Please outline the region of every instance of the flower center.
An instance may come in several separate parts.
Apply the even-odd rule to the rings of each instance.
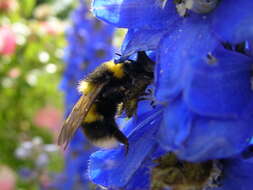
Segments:
[[[190,10],[196,13],[203,14],[205,14],[211,12],[217,5],[219,1],[220,0],[174,0],[178,14],[183,17],[187,16],[187,11]]]
[[[169,186],[173,190],[196,190],[211,189],[220,186],[220,179],[222,176],[222,172],[221,165],[219,161],[210,161],[199,163],[193,163],[179,160],[174,154],[169,154],[156,160],[158,164],[152,171],[152,190],[157,190],[164,189]]]

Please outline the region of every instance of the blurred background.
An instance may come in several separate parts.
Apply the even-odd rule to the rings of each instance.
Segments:
[[[84,43],[83,36],[80,37],[80,30],[76,29],[81,27],[81,34],[86,26],[82,26],[82,15],[82,11],[86,11],[85,20],[93,19],[86,6],[89,2],[84,1],[80,9],[80,2],[72,0],[0,0],[0,141],[0,190],[12,190],[16,189],[21,190],[50,189],[58,189],[49,185],[58,180],[59,176],[66,172],[64,153],[62,149],[55,145],[56,140],[63,118],[71,108],[78,96],[75,89],[77,81],[86,75],[90,71],[86,69],[88,62],[88,56],[95,62],[90,70],[103,61],[111,59],[113,50],[111,42],[115,44],[114,48],[119,44],[123,36],[123,32],[116,32],[116,38],[112,41],[113,29],[109,29],[107,42],[109,46],[101,46],[99,39],[93,52],[86,49],[86,57],[82,57],[84,52],[78,52],[79,56],[75,51],[76,43]],[[74,68],[72,61],[78,59],[74,64],[80,63],[85,67]],[[100,27],[99,21],[93,21],[96,30]],[[78,42],[73,42],[72,36],[76,38]],[[70,68],[72,68],[71,75],[69,73]],[[74,79],[69,79],[73,75]],[[73,90],[74,95],[70,95]],[[75,34],[76,30],[79,35]]]

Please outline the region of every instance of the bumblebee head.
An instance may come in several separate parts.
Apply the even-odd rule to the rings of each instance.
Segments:
[[[143,65],[145,71],[148,72],[153,73],[154,69],[155,62],[151,59],[149,58],[145,52],[146,51],[141,51],[137,53],[137,61],[136,59],[137,64],[139,64]]]
[[[149,58],[145,52],[146,51],[139,51],[138,53],[137,51],[137,56],[135,60],[129,58],[129,55],[128,57],[122,56],[119,54],[116,55],[121,56],[119,59],[115,59],[114,62],[117,64],[124,64],[127,69],[128,70],[133,71],[137,71],[138,73],[138,70],[144,71],[149,73],[153,73],[155,62]]]

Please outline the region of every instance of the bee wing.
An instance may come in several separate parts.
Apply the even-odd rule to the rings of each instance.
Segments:
[[[64,149],[66,148],[69,142],[76,131],[82,122],[84,118],[87,114],[91,107],[94,101],[97,97],[101,91],[102,89],[107,83],[103,83],[93,88],[95,89],[90,92],[90,93],[86,95],[82,95],[78,101],[74,106],[71,112],[65,121],[59,135],[58,140],[58,145],[61,145],[65,143]]]

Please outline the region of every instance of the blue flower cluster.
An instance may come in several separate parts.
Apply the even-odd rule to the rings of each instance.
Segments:
[[[237,2],[233,0],[137,0],[93,0],[92,11],[96,17],[116,27],[121,27],[129,29],[122,45],[122,56],[126,57],[140,51],[152,51],[155,56],[156,65],[154,86],[155,90],[155,99],[158,105],[155,109],[149,106],[147,101],[139,104],[137,117],[130,121],[123,130],[129,139],[130,147],[129,153],[125,156],[123,147],[111,150],[97,151],[90,156],[89,177],[95,183],[113,190],[119,189],[132,190],[150,190],[152,168],[156,167],[153,160],[170,152],[174,153],[179,159],[191,162],[201,162],[209,160],[222,160],[222,170],[220,187],[210,188],[217,190],[250,190],[253,184],[252,161],[251,155],[246,157],[242,153],[248,150],[253,133],[253,92],[252,88],[253,60],[252,48],[253,42],[253,0],[241,0]]]
[[[113,27],[105,24],[91,16],[91,14],[88,7],[87,8],[88,1],[84,0],[80,0],[79,7],[74,10],[71,18],[72,22],[71,26],[67,31],[67,37],[68,45],[64,52],[64,62],[66,63],[65,70],[60,87],[64,91],[65,95],[66,115],[70,113],[71,109],[78,99],[80,95],[78,93],[76,88],[79,81],[83,78],[96,67],[103,62],[110,60],[112,57],[113,49],[111,43],[114,31]],[[74,189],[76,190],[81,189],[90,189],[90,185],[88,182],[88,177],[85,172],[87,169],[87,163],[91,152],[95,150],[85,139],[81,131],[78,131],[73,138],[68,148],[68,152],[66,154],[66,159],[64,175],[61,178],[60,183],[58,188],[67,190]]]

